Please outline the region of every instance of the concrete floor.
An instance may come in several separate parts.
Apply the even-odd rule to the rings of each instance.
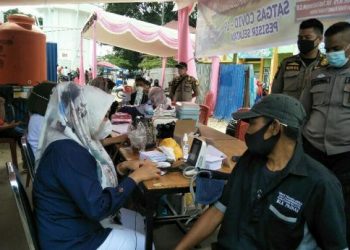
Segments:
[[[11,157],[9,147],[3,144],[0,144],[0,250],[27,250],[28,248],[26,240],[13,195],[10,189],[5,164],[7,161],[11,161]],[[184,236],[175,224],[169,224],[167,225],[160,225],[155,228],[154,235],[155,246],[156,250],[169,250],[174,248],[179,240]],[[198,249],[210,249],[210,243],[216,240],[216,235],[202,243]],[[22,166],[21,154],[18,148],[18,155],[19,165]],[[22,173],[22,183],[25,183],[25,175]],[[30,196],[31,191],[31,187],[27,188],[27,192]]]

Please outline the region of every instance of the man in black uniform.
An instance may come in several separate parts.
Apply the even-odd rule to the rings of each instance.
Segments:
[[[247,112],[234,113],[234,119],[244,119],[250,123],[245,138],[248,149],[240,159],[232,172],[221,198],[202,215],[189,232],[177,246],[177,250],[190,249],[207,237],[221,224],[218,239],[218,249],[237,249],[241,250],[264,249],[318,249],[347,249],[346,236],[344,205],[340,183],[332,173],[319,163],[304,153],[300,140],[300,130],[305,117],[305,112],[300,102],[294,98],[280,94],[273,94],[263,98]]]
[[[323,24],[317,19],[304,20],[300,25],[298,39],[298,46],[300,53],[297,55],[289,57],[283,60],[272,84],[272,93],[282,93],[299,99],[302,91],[309,80],[310,82],[311,73],[314,69],[327,65],[327,61],[325,55],[321,54],[318,48],[319,44],[322,42],[323,36]]]

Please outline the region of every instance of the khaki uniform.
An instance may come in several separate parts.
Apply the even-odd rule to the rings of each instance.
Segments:
[[[199,84],[197,80],[194,77],[187,75],[183,76],[178,76],[173,79],[169,84],[170,88],[170,98],[174,101],[191,101],[194,96],[198,96],[199,92],[198,86]]]
[[[321,68],[312,72],[311,81],[306,87],[302,94],[300,99],[309,117],[303,131],[304,137],[316,148],[328,155],[341,154],[339,153],[350,152],[350,61],[347,65],[339,69],[331,67]]]
[[[288,95],[299,99],[302,92],[306,85],[310,80],[311,74],[313,70],[324,66],[328,65],[325,55],[319,53],[317,59],[307,66],[301,59],[300,55],[289,57],[283,60],[278,71],[275,76],[272,86],[272,93],[280,93]]]

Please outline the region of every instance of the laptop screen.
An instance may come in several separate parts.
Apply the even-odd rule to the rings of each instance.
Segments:
[[[187,160],[187,164],[192,166],[196,166],[196,164],[200,151],[202,145],[202,141],[196,138],[194,138],[192,144]]]

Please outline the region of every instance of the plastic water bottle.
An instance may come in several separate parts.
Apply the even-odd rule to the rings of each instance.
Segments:
[[[183,157],[186,161],[187,160],[189,151],[188,137],[187,133],[185,133],[183,138],[182,141],[182,145]]]

